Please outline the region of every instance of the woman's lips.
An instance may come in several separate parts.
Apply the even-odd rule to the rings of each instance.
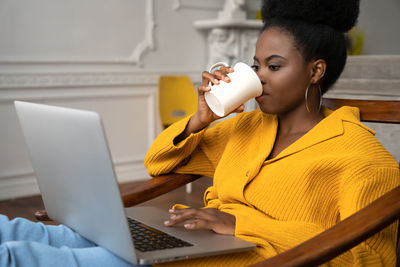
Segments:
[[[270,95],[268,94],[263,92],[262,95],[259,96],[254,99],[258,102],[259,102],[266,98],[266,97]]]

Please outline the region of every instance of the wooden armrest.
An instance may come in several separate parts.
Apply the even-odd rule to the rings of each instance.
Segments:
[[[253,267],[278,266],[317,266],[332,259],[355,246],[383,229],[400,218],[400,186],[399,186],[373,202],[369,205],[329,229],[301,244],[276,256],[251,266]]]
[[[125,207],[128,207],[136,205],[154,198],[166,193],[186,184],[194,181],[202,176],[198,175],[182,174],[168,174],[166,175],[161,175],[145,181],[135,183],[131,186],[127,187],[121,186],[120,188],[123,202]],[[45,210],[35,211],[35,216],[37,220],[42,221],[47,221],[51,220],[48,216]]]
[[[202,176],[198,175],[184,174],[168,174],[155,177],[151,179],[140,183],[136,185],[129,189],[122,189],[121,193],[123,201],[125,207],[133,206],[144,202],[164,194],[180,187],[186,184],[194,181]]]

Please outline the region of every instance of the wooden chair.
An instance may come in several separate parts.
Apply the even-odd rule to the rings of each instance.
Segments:
[[[299,245],[276,256],[254,265],[254,267],[269,266],[316,266],[332,259],[370,237],[386,227],[400,219],[400,185],[358,212],[322,233]],[[334,99],[323,99],[323,105],[331,109],[336,109],[342,106],[354,106],[359,107],[362,121],[372,122],[395,123],[400,123],[400,101],[364,100]],[[145,181],[130,191],[126,192],[122,196],[125,207],[133,206],[151,199],[198,179],[200,176],[194,175],[168,174],[156,177],[150,180]],[[35,214],[39,220],[49,220],[45,211],[40,211]],[[400,259],[400,252],[398,248],[397,253],[397,258]]]

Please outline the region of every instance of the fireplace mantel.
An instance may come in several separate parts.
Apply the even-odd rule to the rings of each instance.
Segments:
[[[208,53],[207,67],[208,67],[217,62],[223,61],[231,65],[240,61],[248,64],[252,64],[256,42],[260,31],[262,27],[262,21],[258,20],[238,19],[225,19],[217,18],[219,19],[194,21],[194,27],[199,30],[206,32],[208,47]]]

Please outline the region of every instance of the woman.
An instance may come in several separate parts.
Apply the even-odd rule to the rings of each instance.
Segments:
[[[264,2],[263,11],[265,26],[258,40],[254,60],[254,68],[263,84],[263,95],[256,98],[261,110],[241,114],[208,128],[218,117],[213,114],[204,101],[204,93],[209,90],[208,81],[217,84],[222,80],[229,81],[226,74],[234,70],[225,67],[214,73],[203,72],[202,77],[203,82],[199,89],[198,113],[171,126],[160,135],[149,150],[145,162],[150,174],[155,175],[172,172],[202,174],[214,178],[214,185],[205,191],[205,209],[173,209],[166,225],[172,226],[183,221],[188,230],[203,228],[212,230],[217,233],[235,235],[258,245],[254,251],[228,255],[214,256],[163,264],[181,266],[247,266],[286,250],[312,237],[350,215],[391,189],[400,184],[398,164],[377,141],[370,130],[359,122],[357,109],[345,107],[333,112],[320,107],[320,98],[338,78],[344,67],[346,56],[343,33],[353,26],[358,14],[358,0],[327,1],[317,0],[273,0]],[[18,219],[11,222],[4,216],[0,216],[0,266],[130,266],[126,262],[102,248],[96,246],[64,226],[45,226]],[[396,228],[391,226],[332,261],[331,265],[395,265]],[[243,106],[235,111],[243,111]]]
[[[208,82],[218,84],[221,80],[229,82],[228,72],[233,72],[232,68],[223,68],[213,73],[204,72],[199,90],[198,111],[192,116],[174,124],[160,134],[148,152],[144,163],[152,176],[171,172],[200,174],[214,178],[213,186],[205,192],[205,209],[171,209],[171,218],[164,223],[169,226],[183,222],[187,229],[209,229],[221,234],[233,235],[256,244],[257,248],[251,252],[205,258],[174,263],[178,266],[239,266],[252,264],[282,252],[318,234],[359,210],[400,183],[399,169],[395,160],[375,139],[373,131],[360,123],[358,109],[345,106],[333,112],[320,106],[321,97],[336,81],[344,68],[346,57],[344,33],[354,25],[358,14],[359,1],[306,1],[272,0],[265,2],[262,11],[265,25],[257,43],[253,67],[263,84],[263,95],[256,98],[261,110],[241,114],[219,123],[214,128],[207,128],[218,117],[211,112],[204,100],[204,93],[209,91]],[[391,266],[395,264],[396,228],[392,226],[331,261],[331,265],[378,265]],[[243,111],[242,106],[235,111]]]

